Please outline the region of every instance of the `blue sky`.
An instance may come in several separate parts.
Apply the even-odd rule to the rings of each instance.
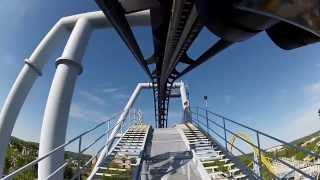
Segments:
[[[191,102],[192,106],[203,105],[203,96],[207,94],[209,101],[209,106],[211,110],[286,140],[291,140],[318,130],[320,126],[320,122],[317,112],[320,107],[320,53],[320,44],[316,44],[290,51],[284,51],[274,45],[264,32],[245,42],[238,43],[182,78],[189,86]],[[68,137],[74,136],[114,113],[120,111],[137,83],[147,81],[148,79],[113,29],[94,31],[83,61],[84,71],[79,77],[74,94],[68,129]],[[23,60],[29,57],[34,49],[41,39],[60,17],[85,12],[97,10],[96,4],[91,0],[67,0],[46,1],[38,0],[2,0],[0,4],[0,103],[1,107],[18,73],[23,65]],[[63,45],[54,54],[43,71],[44,75],[37,80],[20,114],[14,129],[13,135],[29,140],[38,141],[40,134],[42,118],[48,93],[55,69],[54,61],[61,53]],[[150,56],[153,51],[150,27],[140,27],[133,30],[146,57]],[[190,49],[190,56],[196,57],[217,39],[205,29]],[[145,118],[153,123],[153,104],[151,92],[144,92],[135,105],[145,111]],[[180,99],[171,100],[169,125],[181,120],[181,108]]]

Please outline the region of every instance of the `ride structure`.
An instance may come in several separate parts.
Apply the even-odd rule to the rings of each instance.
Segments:
[[[251,138],[246,134],[242,132],[240,132],[235,135],[231,136],[230,142],[231,142],[230,146],[229,147],[229,151],[232,153],[234,149],[235,145],[235,143],[238,137],[240,137],[243,139],[244,139],[249,142],[249,144],[252,148],[254,159],[254,161],[258,161],[259,159],[259,153],[261,157],[261,163],[267,168],[270,173],[275,174],[276,174],[275,171],[276,173],[275,169],[267,156],[262,153],[259,149],[254,146],[256,145],[250,145],[253,144]],[[260,167],[252,162],[253,168],[256,174],[260,174]]]
[[[38,164],[38,179],[63,179],[63,170],[66,165],[64,158],[64,147],[68,145],[65,140],[69,111],[73,93],[77,78],[83,70],[81,62],[91,35],[97,29],[114,27],[150,80],[149,84],[139,84],[113,127],[104,134],[108,136],[102,149],[93,157],[98,157],[97,162],[93,163],[89,179],[95,178],[100,166],[112,152],[113,146],[119,144],[123,136],[130,137],[118,131],[127,117],[136,97],[142,88],[152,88],[154,97],[155,119],[155,130],[151,140],[161,139],[161,143],[170,143],[164,132],[168,131],[179,142],[186,142],[173,152],[167,154],[172,157],[179,156],[183,159],[182,167],[188,169],[186,178],[244,178],[264,179],[262,162],[264,149],[260,145],[259,137],[263,136],[274,140],[281,144],[305,153],[318,159],[319,155],[288,143],[269,135],[214,113],[198,108],[196,112],[192,111],[183,82],[175,83],[180,78],[225,49],[236,43],[244,41],[261,32],[266,31],[271,40],[281,48],[289,50],[317,42],[320,36],[319,11],[319,1],[311,0],[307,3],[272,0],[248,0],[232,1],[190,0],[95,0],[102,11],[85,13],[61,18],[41,41],[29,58],[25,59],[25,64],[12,87],[0,113],[0,142],[4,145],[0,147],[0,176],[4,165],[4,158],[15,122],[21,108],[30,90],[37,78],[42,75],[42,68],[47,64],[50,53],[56,48],[61,45],[63,37],[68,33],[69,37],[62,54],[56,61],[56,72],[50,90],[45,110],[41,132],[39,152],[39,158],[23,168],[8,175],[4,179],[15,176],[32,166]],[[227,148],[228,144],[233,144],[228,141],[228,134],[233,135],[254,147],[254,152],[258,158],[251,161],[259,167],[259,171],[253,172],[241,163],[236,155],[230,152]],[[172,96],[172,90],[179,85],[184,114],[183,122],[191,123],[193,127],[187,131],[184,127],[167,128],[169,101]],[[188,50],[203,28],[207,28],[220,39],[198,57],[194,59],[188,56]],[[152,56],[148,58],[144,57],[131,29],[132,26],[151,26],[153,38],[154,52]],[[165,157],[160,156],[160,152],[151,147],[146,146],[150,151],[150,157],[134,156],[141,158],[141,168],[145,176],[134,176],[139,178],[162,177],[166,175],[153,173],[159,164],[151,162]],[[251,143],[246,137],[240,136],[228,128],[226,123],[232,123],[254,132],[257,136],[257,144]],[[276,157],[271,157],[308,178],[314,178],[313,176]],[[209,117],[214,116],[222,121],[222,125]],[[222,135],[211,127],[222,128]],[[81,151],[81,135],[72,141],[79,140],[79,146]],[[79,166],[77,176],[81,175],[83,167]],[[229,170],[224,172],[221,166],[230,166]],[[271,172],[272,176],[276,178],[278,174]],[[233,147],[243,154],[247,153]],[[184,176],[183,171],[176,171]],[[202,158],[203,153],[209,157]],[[207,150],[200,152],[201,147]]]

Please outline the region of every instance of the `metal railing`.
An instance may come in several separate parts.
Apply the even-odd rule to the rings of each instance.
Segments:
[[[117,125],[121,124],[119,129],[116,133],[121,133],[131,126],[136,121],[140,120],[141,116],[140,111],[130,110],[127,117],[128,119],[121,122],[115,122],[119,119],[117,118],[123,113],[121,112],[114,115],[109,119],[102,122],[73,138],[69,140],[65,143],[57,147],[43,156],[38,158],[23,166],[5,176],[0,180],[7,180],[19,177],[25,177],[24,173],[30,173],[30,170],[36,170],[39,163],[45,159],[58,153],[69,147],[76,142],[78,143],[77,146],[78,152],[75,158],[66,159],[64,163],[45,179],[48,179],[56,174],[61,171],[62,171],[75,160],[77,162],[77,166],[75,171],[72,176],[71,180],[76,179],[81,179],[81,175],[87,170],[91,167],[93,160],[97,158],[99,154],[105,146],[109,144],[111,141],[107,142],[108,137],[111,132]],[[92,155],[87,161],[83,162],[81,155],[88,151],[91,148],[99,142],[105,142],[102,147],[98,148],[97,152]],[[83,143],[84,138],[91,134],[97,133],[99,129],[104,131],[100,135],[95,137],[95,139],[91,141],[84,148]]]
[[[187,121],[190,121],[211,137],[216,140],[224,146],[226,152],[236,158],[246,166],[253,166],[248,169],[256,176],[262,179],[281,179],[283,173],[277,173],[278,169],[272,172],[273,162],[280,163],[285,167],[281,170],[289,170],[290,173],[294,172],[302,177],[305,177],[311,179],[316,179],[315,176],[308,173],[291,163],[279,157],[281,154],[290,152],[297,153],[303,153],[304,156],[310,156],[315,158],[313,159],[320,159],[320,155],[316,153],[291,143],[282,140],[250,127],[232,120],[228,118],[212,112],[206,109],[198,107],[189,109],[191,110],[185,113],[185,117],[189,113]],[[267,142],[273,142],[277,144],[279,148],[273,151],[267,151],[261,140],[262,138]],[[253,150],[248,151],[248,148],[236,146],[234,140],[235,138],[251,146]],[[238,152],[236,153],[230,151],[234,148]],[[250,134],[245,137],[240,134],[246,134]],[[250,139],[254,136],[254,141]],[[270,164],[266,163],[268,160]]]

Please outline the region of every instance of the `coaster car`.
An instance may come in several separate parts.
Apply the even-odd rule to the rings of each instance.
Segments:
[[[281,48],[288,50],[314,43],[319,41],[320,33],[320,8],[318,0],[222,0],[196,0],[196,6],[201,20],[212,33],[228,41],[235,42],[243,41],[265,30],[266,32],[273,42]]]

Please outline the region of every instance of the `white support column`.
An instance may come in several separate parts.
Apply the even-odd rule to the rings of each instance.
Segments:
[[[183,113],[183,120],[186,121],[190,120],[191,118],[190,107],[190,103],[188,97],[187,91],[184,83],[181,80],[180,85],[180,91],[182,106],[184,115]]]
[[[0,173],[0,178],[2,175],[2,171],[4,167],[4,161],[6,153],[7,147],[9,143],[11,135],[15,122],[15,121],[27,95],[36,79],[38,75],[31,67],[26,64],[18,76],[6,100],[1,112],[0,117]]]
[[[81,62],[91,31],[91,26],[86,18],[80,18],[77,22],[71,34],[61,57],[57,61],[57,69],[52,83],[47,102],[42,125],[39,152],[39,158],[65,142],[66,131],[71,101],[77,77],[82,71]],[[45,159],[39,163],[38,172],[38,179],[45,179],[59,167],[64,163],[64,151],[59,152]],[[63,170],[50,178],[51,179],[63,179]]]
[[[22,69],[12,87],[6,99],[1,111],[0,116],[0,173],[0,177],[2,176],[2,172],[4,167],[4,161],[7,149],[9,143],[13,128],[19,113],[24,102],[38,76],[41,76],[41,72],[44,65],[48,60],[52,50],[63,40],[63,38],[67,33],[66,29],[62,26],[60,20],[49,32],[43,39],[34,51],[30,57],[30,58],[25,60],[25,64]]]
[[[4,165],[4,159],[13,128],[21,108],[34,83],[37,78],[37,74],[40,75],[43,68],[48,61],[52,51],[59,45],[69,31],[69,30],[73,28],[79,19],[85,18],[96,28],[106,28],[110,27],[110,22],[105,17],[104,13],[100,11],[95,11],[61,18],[46,35],[41,41],[32,54],[26,61],[26,65],[22,69],[11,89],[2,108],[0,115],[0,176],[1,178]],[[141,12],[133,13],[128,15],[127,18],[130,24],[134,26],[140,26],[149,25],[150,21],[149,15],[149,11],[143,11]]]
[[[180,92],[182,104],[183,110],[187,110],[185,109],[189,108],[189,102],[187,92],[185,86],[185,85],[181,80],[180,85]]]

